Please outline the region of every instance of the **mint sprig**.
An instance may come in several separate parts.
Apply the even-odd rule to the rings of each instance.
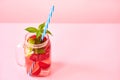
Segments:
[[[38,28],[33,27],[29,27],[25,29],[27,31],[31,33],[36,33],[36,37],[39,38],[41,35],[42,37],[43,30],[44,32],[45,23],[43,23],[39,25]],[[46,33],[52,35],[52,33],[48,30],[47,29]]]

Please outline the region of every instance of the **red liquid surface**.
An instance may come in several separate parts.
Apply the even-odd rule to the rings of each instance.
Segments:
[[[46,51],[42,54],[39,54],[33,51],[32,50],[33,53],[27,56],[25,56],[26,64],[27,73],[28,73],[32,76],[45,76],[49,74],[50,70],[49,71],[51,63],[50,55],[51,53],[50,54],[51,50],[51,45],[49,40],[47,44],[47,45],[42,48],[43,49]],[[32,69],[32,71],[31,68],[31,67],[33,63],[35,63]],[[43,42],[47,40],[48,39],[44,38]],[[35,36],[32,36],[30,37],[35,38]],[[28,54],[26,52],[25,50],[25,54]],[[31,72],[29,71],[31,70]]]

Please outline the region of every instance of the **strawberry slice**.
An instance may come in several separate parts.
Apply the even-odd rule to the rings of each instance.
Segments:
[[[48,38],[44,37],[43,41],[46,41],[47,39]]]
[[[45,42],[47,39],[45,36],[41,42]]]
[[[33,53],[30,57],[31,60],[36,62],[37,60],[38,62],[39,56],[39,55],[34,53],[34,55]]]
[[[40,74],[41,70],[41,69],[38,63],[35,63],[35,64],[32,71],[32,75],[36,76]]]
[[[48,58],[50,55],[49,53],[44,53],[46,54],[40,54],[39,57],[39,61],[41,61]]]
[[[46,69],[50,67],[50,64],[45,63],[43,62],[39,62],[39,66],[43,69]]]
[[[36,35],[33,35],[29,38],[36,39]]]

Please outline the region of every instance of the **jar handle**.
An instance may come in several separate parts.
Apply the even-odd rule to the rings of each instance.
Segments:
[[[15,50],[15,56],[16,62],[19,66],[24,67],[25,67],[25,63],[24,50],[23,43],[18,43]]]

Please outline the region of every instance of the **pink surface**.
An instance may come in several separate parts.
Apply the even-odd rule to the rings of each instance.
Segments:
[[[55,10],[54,15],[52,21],[55,23],[120,23],[120,0],[0,0],[0,22],[28,22],[26,23],[34,22],[38,22],[38,23],[42,21],[46,21],[49,11],[49,10],[53,3],[55,6]]]
[[[53,37],[51,37],[52,47],[52,69],[51,73],[52,74],[47,77],[33,78],[31,77],[29,78],[26,73],[25,68],[22,68],[16,64],[15,59],[15,46],[16,46],[18,42],[20,42],[24,40],[24,35],[25,33],[24,28],[28,26],[37,26],[38,24],[31,23],[31,24],[12,23],[10,24],[0,23],[0,32],[1,36],[0,41],[1,46],[0,47],[1,52],[0,55],[0,80],[120,80],[120,24],[51,24],[49,27],[53,34]]]

